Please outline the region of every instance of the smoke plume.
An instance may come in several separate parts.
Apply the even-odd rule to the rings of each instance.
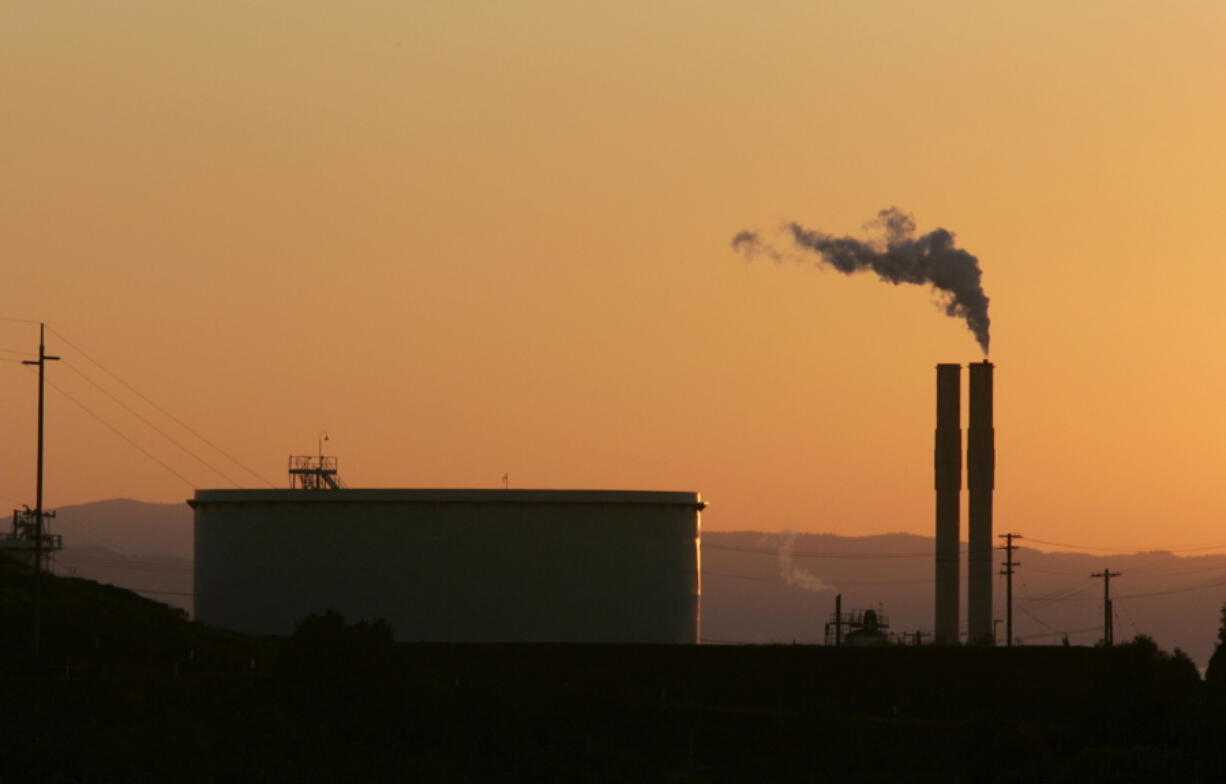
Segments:
[[[989,299],[983,291],[979,263],[975,256],[955,246],[954,235],[941,227],[916,238],[914,219],[894,206],[883,210],[865,227],[877,235],[877,239],[863,240],[848,236],[836,237],[790,222],[783,227],[785,237],[790,237],[795,250],[782,250],[753,231],[741,231],[732,238],[732,247],[750,258],[763,255],[777,262],[790,258],[803,260],[817,253],[819,266],[827,265],[844,274],[872,270],[881,280],[896,284],[928,284],[943,297],[941,305],[947,315],[963,319],[986,355],[989,351]]]
[[[806,569],[795,565],[792,554],[798,534],[794,531],[783,530],[778,556],[782,581],[790,585],[794,585],[809,591],[818,592],[832,590],[832,586],[827,583],[820,577]]]

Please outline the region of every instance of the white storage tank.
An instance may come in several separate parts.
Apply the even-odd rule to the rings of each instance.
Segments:
[[[199,621],[249,634],[286,635],[308,614],[334,609],[352,620],[380,618],[390,623],[400,641],[513,642],[697,643],[699,630],[700,595],[699,550],[701,500],[697,493],[624,491],[331,489],[327,490],[198,490],[189,504],[195,509],[195,609]]]

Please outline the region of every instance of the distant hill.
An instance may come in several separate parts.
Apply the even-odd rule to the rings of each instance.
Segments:
[[[65,549],[55,555],[55,572],[62,575],[79,577],[124,587],[192,613],[194,609],[192,590],[193,526],[192,509],[186,504],[156,504],[127,499],[108,500],[58,508],[52,525],[55,532],[64,535]]]
[[[702,637],[709,641],[750,642],[820,642],[837,593],[842,593],[844,610],[876,608],[890,618],[890,631],[901,634],[932,629],[933,538],[908,533],[864,537],[744,531],[703,533]],[[1030,644],[1057,644],[1066,632],[1072,644],[1091,645],[1102,635],[1102,582],[1088,576],[1107,567],[1124,574],[1113,583],[1116,639],[1127,639],[1140,632],[1150,634],[1165,648],[1181,647],[1203,668],[1214,645],[1222,603],[1226,598],[1226,555],[1182,556],[1166,552],[1103,556],[1080,553],[1052,553],[1022,547],[1016,557],[1014,636]],[[124,498],[59,508],[54,529],[65,535],[66,549],[57,556],[57,571],[126,587],[192,611],[192,510],[185,504],[151,504]],[[1004,578],[998,576],[994,587],[998,617],[1004,619]]]
[[[57,516],[53,523],[55,531],[64,535],[66,542],[73,547],[86,545],[125,555],[150,556],[166,556],[190,560],[193,556],[192,510],[186,503],[174,504],[147,503],[130,499],[113,499],[72,506],[59,507],[56,511]]]

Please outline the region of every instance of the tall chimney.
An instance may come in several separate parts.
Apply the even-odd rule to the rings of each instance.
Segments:
[[[992,590],[993,570],[993,499],[995,459],[993,413],[993,364],[986,360],[969,365],[969,413],[967,443],[968,527],[968,641],[973,644],[991,645],[994,639]]]
[[[960,394],[961,364],[938,364],[937,369],[937,421],[934,458],[936,501],[935,614],[934,626],[936,643],[952,645],[959,642],[959,578],[960,510],[962,454],[960,419]]]

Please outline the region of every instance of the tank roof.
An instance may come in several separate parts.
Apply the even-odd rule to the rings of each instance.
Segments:
[[[482,489],[355,489],[318,490],[288,489],[219,489],[199,490],[186,502],[193,507],[202,504],[263,503],[484,503],[495,504],[612,504],[681,506],[701,509],[706,506],[698,492],[607,490]]]

